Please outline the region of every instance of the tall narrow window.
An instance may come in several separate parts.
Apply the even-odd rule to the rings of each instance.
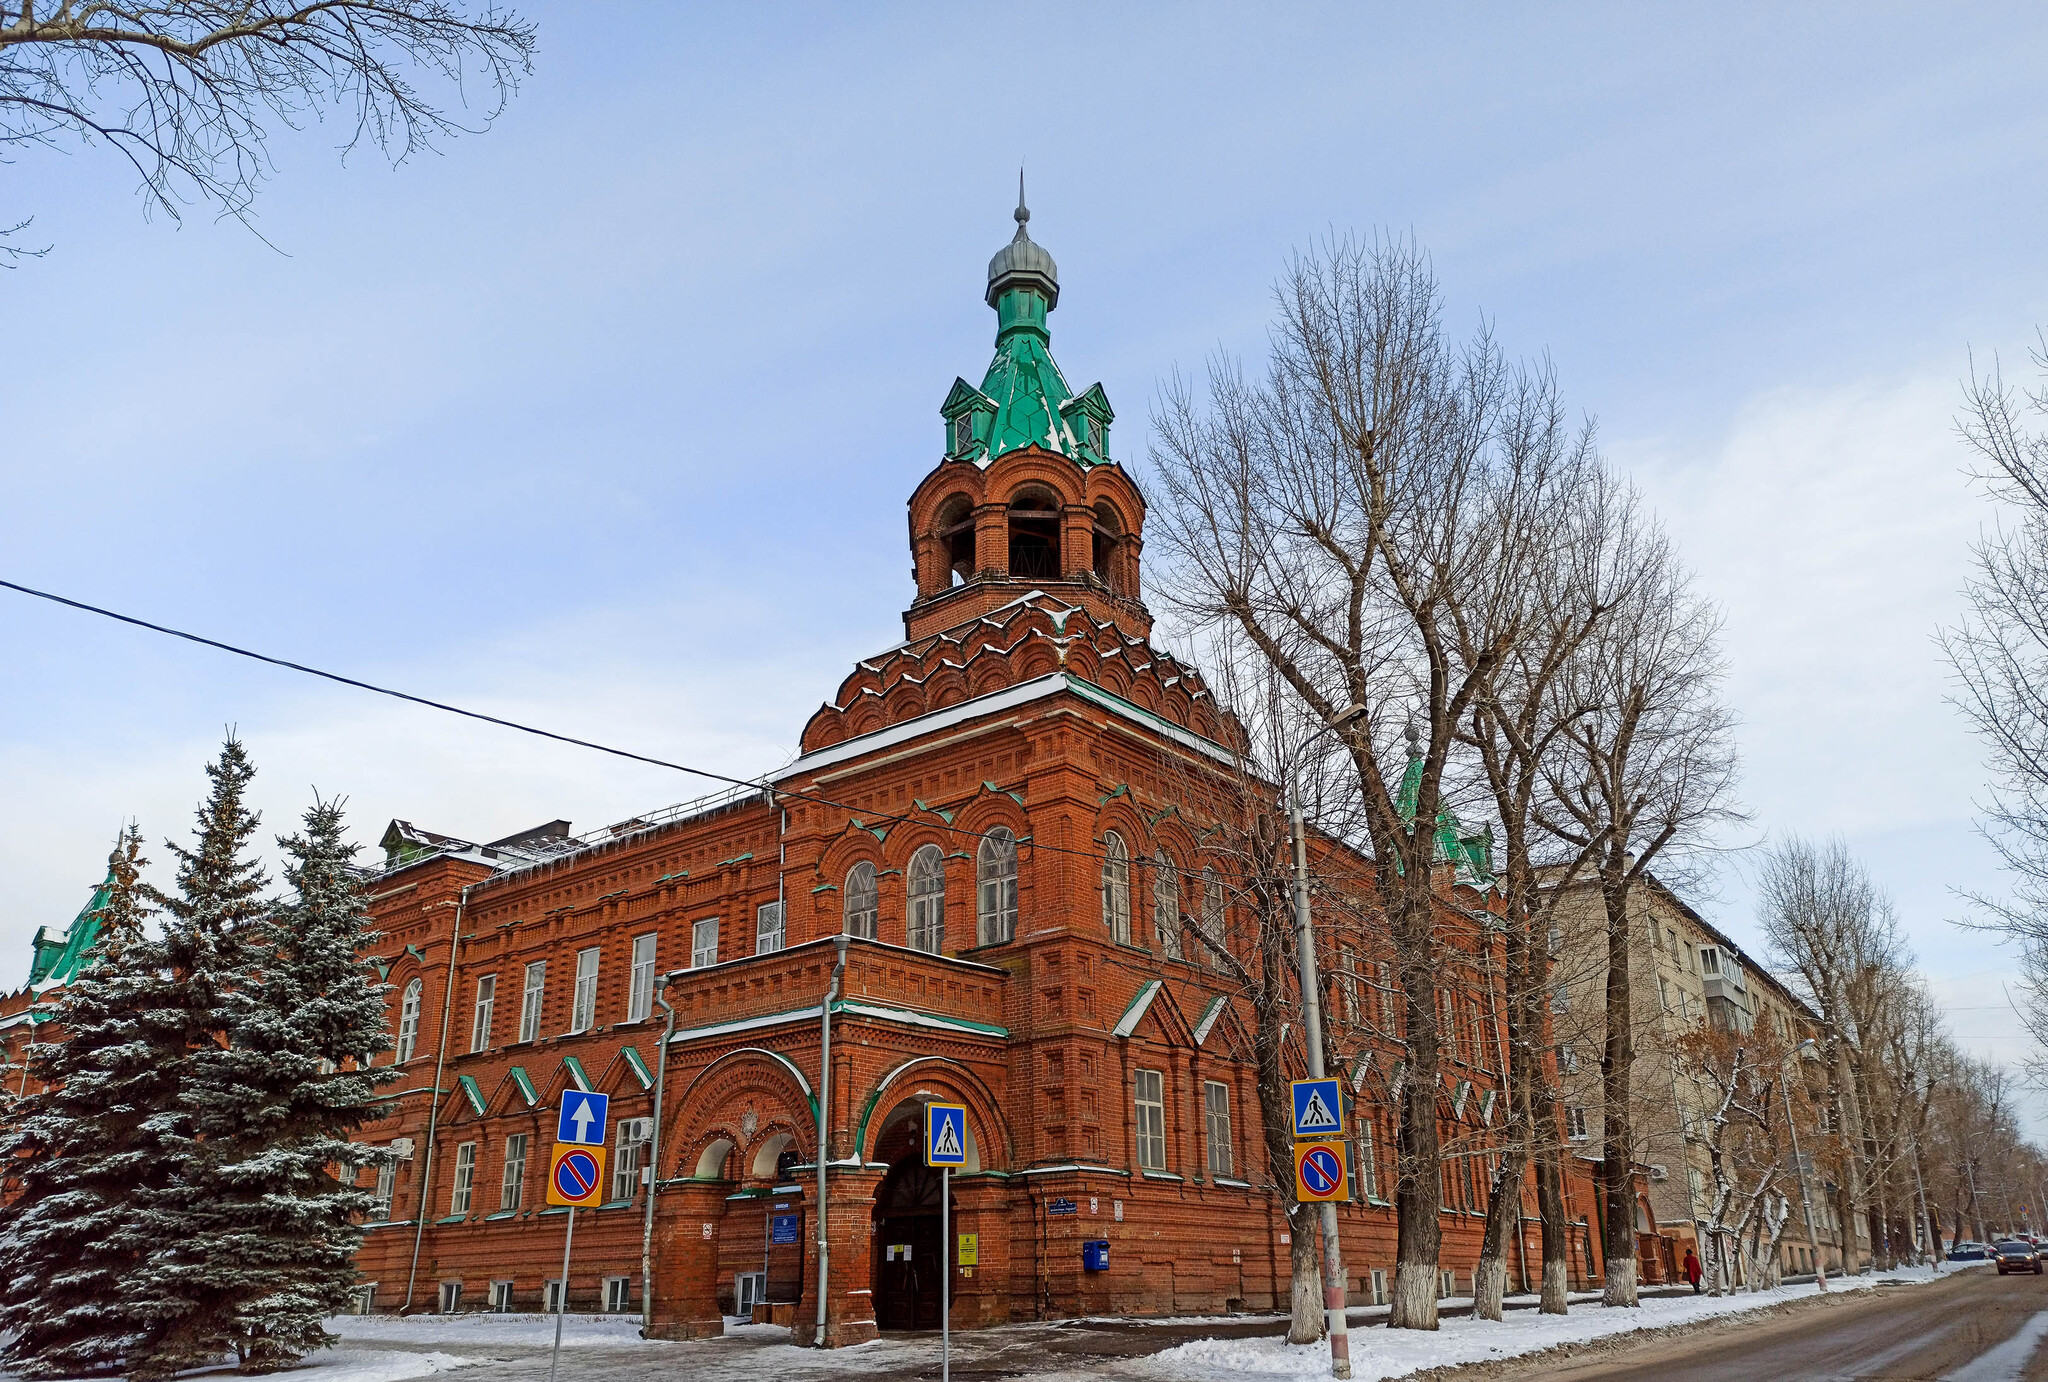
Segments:
[[[877,938],[878,908],[877,874],[873,863],[863,861],[854,865],[846,876],[844,898],[844,929],[846,934],[872,940]]]
[[[1455,999],[1438,989],[1436,1006],[1438,1018],[1440,1048],[1444,1059],[1455,1062],[1460,1060],[1458,1045],[1457,1020]]]
[[[1360,1019],[1359,984],[1357,973],[1357,956],[1351,945],[1340,943],[1338,947],[1338,980],[1341,1003],[1345,1021],[1356,1024]]]
[[[612,1185],[610,1199],[615,1202],[632,1199],[638,1191],[642,1169],[647,1163],[647,1154],[651,1140],[651,1118],[630,1118],[620,1120],[617,1126]]]
[[[1208,866],[1203,871],[1203,931],[1209,942],[1209,961],[1214,968],[1221,970],[1225,968],[1223,956],[1228,947],[1227,922],[1227,895],[1221,876],[1214,866]]]
[[[519,1040],[523,1042],[531,1042],[537,1039],[541,1021],[545,982],[546,964],[544,960],[525,965]]]
[[[451,1194],[450,1215],[465,1215],[470,1213],[477,1156],[477,1142],[465,1142],[458,1145]]]
[[[508,1137],[505,1145],[501,1184],[500,1211],[514,1211],[522,1208],[529,1134],[519,1133]]]
[[[421,979],[414,978],[403,989],[394,1063],[402,1064],[410,1060],[416,1051],[421,1012],[423,985]]]
[[[600,952],[598,948],[593,947],[578,952],[575,984],[573,996],[570,1033],[580,1033],[586,1031],[594,1024]]]
[[[396,1159],[387,1159],[378,1166],[368,1218],[369,1222],[385,1222],[390,1220],[395,1192]]]
[[[647,1019],[651,1014],[656,962],[657,935],[652,932],[635,938],[632,947],[632,961],[627,1020],[636,1022]]]
[[[1208,1172],[1213,1177],[1228,1177],[1234,1174],[1229,1094],[1228,1084],[1216,1081],[1204,1081],[1204,1106]]]
[[[1104,921],[1113,941],[1123,945],[1131,942],[1131,924],[1130,867],[1128,849],[1120,835],[1110,831],[1104,838],[1103,880],[1102,884]]]
[[[477,981],[470,1048],[471,1052],[480,1052],[490,1047],[491,1041],[495,1000],[496,974],[481,976]]]
[[[1140,1069],[1135,1072],[1134,1112],[1137,1155],[1141,1169],[1164,1172],[1166,1167],[1164,1124],[1163,1076],[1161,1071]]]
[[[1179,883],[1178,871],[1170,855],[1162,849],[1155,853],[1153,895],[1155,936],[1162,954],[1170,958],[1181,958]]]
[[[1489,1034],[1480,1002],[1475,998],[1470,998],[1467,1004],[1474,1062],[1484,1071],[1491,1072],[1491,1043],[1488,1039]]]
[[[1375,1125],[1374,1118],[1367,1116],[1359,1119],[1357,1147],[1355,1155],[1357,1183],[1356,1193],[1365,1200],[1376,1200],[1379,1196],[1376,1171]]]
[[[1569,1106],[1566,1112],[1567,1139],[1575,1142],[1583,1142],[1589,1139],[1585,1107],[1580,1106]]]
[[[756,955],[764,955],[779,952],[785,947],[784,903],[780,901],[760,906],[757,911]]]
[[[713,917],[698,920],[692,926],[692,968],[704,968],[718,964],[718,944],[719,918]]]
[[[1014,938],[1018,910],[1017,889],[1018,854],[1015,838],[1007,828],[997,826],[983,839],[978,852],[977,944],[984,945],[1008,942]]]
[[[928,845],[917,850],[911,859],[908,874],[908,895],[907,938],[910,948],[937,954],[943,950],[945,889],[943,856],[938,846]]]

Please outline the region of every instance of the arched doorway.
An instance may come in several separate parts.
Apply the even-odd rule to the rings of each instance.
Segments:
[[[923,1164],[920,1142],[922,1105],[913,1101],[900,1107],[880,1132],[875,1155],[892,1166],[877,1189],[873,1214],[873,1302],[878,1328],[885,1330],[935,1329],[939,1327],[942,1256],[940,1172]]]

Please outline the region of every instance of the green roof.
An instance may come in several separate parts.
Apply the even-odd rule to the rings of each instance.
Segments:
[[[83,966],[101,930],[104,912],[110,900],[113,880],[111,873],[94,891],[89,901],[64,931],[52,936],[47,927],[39,928],[34,936],[29,988],[37,989],[61,985],[73,978]]]

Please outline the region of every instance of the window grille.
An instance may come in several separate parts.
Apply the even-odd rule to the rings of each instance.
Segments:
[[[423,985],[421,979],[415,978],[408,983],[403,991],[398,1032],[393,1063],[402,1064],[410,1060],[416,1051],[421,1012]]]
[[[530,1134],[519,1133],[508,1136],[505,1146],[501,1183],[500,1211],[517,1211],[523,1205],[523,1192]]]
[[[647,1019],[651,1014],[657,950],[657,935],[650,933],[635,938],[633,942],[631,974],[627,1020],[636,1022]]]
[[[480,976],[477,983],[470,1048],[471,1052],[480,1052],[490,1047],[495,1001],[496,974]]]
[[[998,826],[987,833],[978,850],[977,943],[981,945],[1004,943],[1014,939],[1018,909],[1017,882],[1018,858],[1015,838],[1008,829]]]
[[[451,1194],[450,1215],[465,1215],[470,1212],[477,1155],[477,1145],[474,1141],[458,1144]]]
[[[930,953],[941,953],[944,943],[944,921],[945,887],[943,855],[937,845],[926,845],[915,852],[910,862],[908,888],[907,940],[911,948]]]
[[[691,968],[703,968],[716,965],[718,961],[718,942],[719,918],[714,917],[697,920],[693,925]]]
[[[764,955],[779,952],[785,947],[785,908],[781,900],[757,907],[756,955]]]
[[[1164,849],[1155,853],[1153,890],[1155,935],[1161,952],[1167,958],[1178,959],[1182,956],[1179,919],[1179,874],[1173,859]]]
[[[877,938],[878,908],[877,874],[873,863],[863,861],[854,865],[846,875],[844,899],[844,930],[846,934],[872,940]]]
[[[1163,1172],[1166,1168],[1164,1127],[1163,1078],[1161,1071],[1140,1069],[1135,1072],[1135,1119],[1137,1152],[1140,1168]]]
[[[570,1028],[572,1034],[587,1031],[594,1024],[600,951],[597,947],[578,951]]]
[[[1120,835],[1110,831],[1104,838],[1103,880],[1102,884],[1104,921],[1113,941],[1120,944],[1129,944],[1131,940],[1130,866],[1128,849]]]
[[[541,1020],[545,981],[546,964],[544,960],[525,965],[519,1041],[531,1042],[537,1039]]]
[[[1204,1081],[1204,1107],[1208,1170],[1210,1175],[1226,1177],[1234,1175],[1234,1162],[1228,1085],[1217,1081]]]

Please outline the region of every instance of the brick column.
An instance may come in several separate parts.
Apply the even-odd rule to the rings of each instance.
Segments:
[[[654,1281],[642,1287],[653,1291],[651,1337],[674,1340],[716,1337],[723,1333],[723,1319],[717,1296],[719,1231],[732,1182],[694,1180],[662,1186],[658,1197],[654,1241]]]
[[[956,1261],[952,1282],[952,1326],[957,1329],[981,1327],[1009,1322],[1011,1288],[1009,1186],[996,1177],[973,1174],[953,1180],[950,1257]],[[978,1262],[971,1267],[956,1264],[959,1236],[968,1233],[976,1236]]]
[[[824,1345],[829,1349],[862,1343],[878,1338],[872,1295],[872,1231],[875,1194],[886,1168],[834,1169],[828,1175],[827,1226],[830,1254]],[[816,1229],[817,1187],[813,1178],[804,1187],[806,1234],[803,1291],[790,1341],[807,1347],[815,1342],[818,1311],[817,1285],[818,1273]]]
[[[981,505],[974,510],[975,530],[975,575],[1005,575],[1009,571],[1008,506],[998,502]]]
[[[1094,512],[1085,504],[1070,504],[1063,507],[1061,519],[1062,572],[1069,579],[1077,579],[1093,570]]]

